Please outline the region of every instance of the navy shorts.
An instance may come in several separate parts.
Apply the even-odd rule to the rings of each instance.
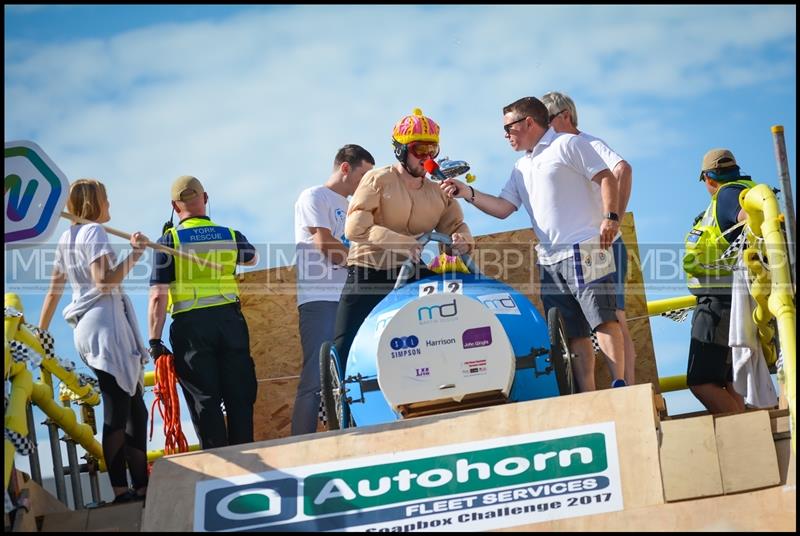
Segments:
[[[625,311],[625,283],[628,267],[627,249],[621,237],[613,243],[613,248],[616,271],[614,275],[617,309]]]
[[[551,265],[540,265],[541,295],[545,311],[557,306],[564,319],[568,338],[588,337],[597,326],[609,321],[617,321],[616,313],[617,309],[613,273],[582,288],[578,287],[573,258],[569,258]]]
[[[731,296],[699,296],[692,318],[691,338],[687,369],[687,385],[715,384],[723,387],[733,380],[732,373],[732,354],[728,342],[730,320]]]

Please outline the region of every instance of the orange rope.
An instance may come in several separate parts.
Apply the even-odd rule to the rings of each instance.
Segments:
[[[179,399],[176,386],[177,382],[174,366],[174,358],[172,354],[164,354],[155,361],[155,383],[154,390],[155,398],[150,410],[151,418],[150,439],[152,439],[154,420],[154,409],[156,405],[162,418],[165,437],[165,445],[164,450],[165,454],[173,454],[183,452],[188,452],[189,446],[181,427]]]

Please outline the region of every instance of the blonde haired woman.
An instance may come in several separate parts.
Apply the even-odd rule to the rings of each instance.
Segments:
[[[97,376],[103,403],[104,419],[102,443],[104,456],[115,497],[114,502],[124,502],[144,499],[148,482],[146,446],[147,411],[143,398],[143,368],[149,356],[142,343],[132,304],[121,288],[122,281],[142,255],[148,239],[137,231],[129,241],[134,250],[121,262],[117,264],[116,255],[101,224],[110,221],[109,203],[104,185],[96,179],[79,179],[70,186],[67,207],[71,214],[96,223],[84,224],[74,223],[59,239],[50,287],[44,301],[39,324],[43,330],[48,328],[67,281],[72,286],[72,302],[63,309],[64,318],[74,329],[74,341],[78,354]],[[131,474],[133,489],[128,488],[126,465]]]

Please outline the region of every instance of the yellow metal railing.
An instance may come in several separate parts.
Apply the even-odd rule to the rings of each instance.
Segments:
[[[91,426],[79,422],[71,408],[60,406],[53,401],[52,382],[48,376],[52,374],[59,378],[82,399],[83,403],[94,405],[100,402],[99,393],[90,385],[81,385],[79,377],[75,372],[64,369],[57,360],[46,355],[39,340],[25,324],[22,316],[6,316],[4,324],[5,338],[5,380],[11,382],[11,390],[8,407],[5,414],[5,427],[26,439],[29,433],[27,422],[27,405],[29,400],[41,408],[44,413],[77,443],[81,445],[89,454],[97,459],[103,470],[104,466],[101,444],[95,440]],[[42,357],[43,381],[34,383],[26,362],[13,362],[10,341],[17,341],[26,345]],[[9,439],[5,438],[4,486],[8,486],[14,461],[15,447]],[[14,294],[5,294],[5,306],[22,313],[22,306],[18,296]]]
[[[763,183],[752,188],[743,190],[740,195],[740,204],[746,213],[748,227],[754,238],[763,240],[763,248],[756,248],[753,243],[741,254],[752,280],[750,292],[756,303],[753,313],[753,319],[767,364],[771,366],[777,362],[777,353],[773,342],[775,333],[771,320],[776,319],[779,344],[782,358],[782,369],[779,373],[779,381],[784,384],[786,400],[789,405],[792,449],[796,452],[796,341],[796,312],[794,288],[792,283],[787,245],[781,230],[783,220],[774,191]],[[670,311],[692,307],[696,304],[696,296],[689,295],[648,302],[648,314],[653,317]],[[659,385],[662,393],[686,389],[686,375],[677,375],[659,378]],[[767,262],[766,268],[762,261],[762,249]]]
[[[656,316],[667,312],[696,306],[697,298],[693,295],[689,295],[679,297],[650,301],[647,302],[648,316]]]
[[[781,226],[782,218],[776,197],[771,188],[762,183],[753,188],[745,190],[740,194],[740,203],[746,213],[751,231],[764,241],[771,282],[769,296],[767,300],[768,311],[776,318],[783,370],[780,376],[785,387],[785,392],[790,414],[790,425],[792,450],[796,453],[796,397],[796,314],[794,289],[791,279],[789,258]],[[760,310],[761,318],[754,318],[758,326],[769,321],[766,311]]]
[[[29,433],[26,413],[28,401],[36,405],[61,429],[98,461],[99,470],[105,472],[106,468],[101,445],[94,437],[94,432],[89,424],[79,422],[72,408],[59,405],[54,398],[52,375],[61,380],[68,390],[68,398],[61,401],[75,400],[82,404],[97,406],[101,401],[99,393],[93,386],[80,383],[79,377],[75,372],[64,369],[57,360],[47,355],[38,337],[21,316],[7,316],[5,320],[5,378],[11,382],[9,404],[5,418],[5,427],[27,438]],[[10,341],[19,341],[41,356],[41,380],[35,383],[26,363],[12,361]],[[8,485],[13,464],[15,451],[14,445],[6,438],[4,447],[5,461],[4,484]],[[4,305],[22,313],[24,309],[17,294],[6,293]],[[155,372],[149,371],[144,374],[144,387],[152,387],[155,383]],[[164,456],[164,449],[147,451],[148,462]],[[190,451],[201,450],[198,444],[188,446]]]

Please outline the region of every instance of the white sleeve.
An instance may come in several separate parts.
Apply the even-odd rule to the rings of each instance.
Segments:
[[[54,269],[55,269],[64,274],[66,273],[66,266],[64,258],[64,254],[63,250],[65,246],[63,242],[64,242],[63,237],[58,243],[55,251],[54,264]]]
[[[115,255],[114,251],[109,242],[107,233],[101,225],[97,224],[90,224],[85,231],[85,240],[84,244],[87,262],[91,264],[102,256],[110,253],[114,259]]]
[[[595,139],[590,142],[591,145],[607,166],[609,170],[613,171],[617,164],[623,160],[623,158],[606,144],[603,140]]]
[[[523,202],[520,191],[519,184],[522,179],[521,171],[515,166],[510,176],[499,195],[499,197],[513,204],[518,209]]]
[[[588,141],[578,136],[571,136],[566,141],[564,149],[567,162],[580,174],[584,176],[587,180],[591,181],[595,175],[604,169],[608,169],[608,167],[600,156]]]
[[[316,195],[312,192],[303,192],[296,202],[295,211],[295,223],[298,228],[307,231],[312,227],[323,227],[333,231],[333,223],[330,219],[330,210],[326,203],[323,196]]]

